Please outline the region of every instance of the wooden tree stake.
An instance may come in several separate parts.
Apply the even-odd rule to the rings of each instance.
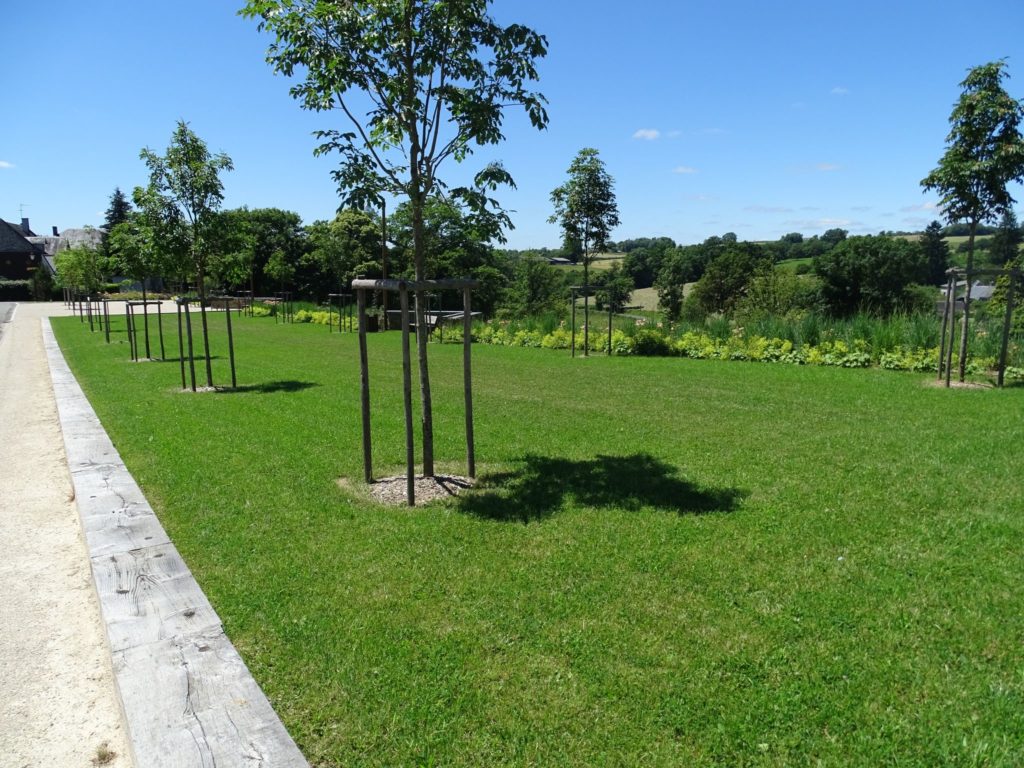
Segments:
[[[955,288],[955,279],[951,274],[947,280],[946,296],[943,310],[943,314],[941,330],[940,349],[938,363],[938,381],[942,382],[946,351],[946,338],[952,306],[952,299]]]
[[[1008,350],[1008,346],[1015,300],[1015,290],[1016,276],[1011,274],[1009,278],[1009,283],[1007,287],[1006,300],[1006,308],[1004,318],[998,373],[998,385],[1001,389],[1004,385],[1004,379]]]
[[[363,451],[364,463],[364,479],[367,484],[372,482],[371,433],[370,428],[370,399],[366,329],[367,322],[366,313],[366,299],[365,290],[359,288],[357,292],[358,308],[358,323],[360,367]]]
[[[463,288],[463,322],[464,376],[466,438],[467,446],[467,473],[470,478],[475,478],[475,457],[472,388],[471,357],[471,292],[470,288]]]
[[[403,395],[405,418],[406,444],[407,500],[408,507],[415,506],[415,449],[413,425],[411,368],[411,359],[409,346],[410,336],[408,291],[404,283],[399,290],[401,317],[402,361],[403,369]]]

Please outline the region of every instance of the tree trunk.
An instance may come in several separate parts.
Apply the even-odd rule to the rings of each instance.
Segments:
[[[417,290],[415,294],[416,334],[421,396],[421,419],[423,450],[423,474],[428,477],[434,477],[433,433],[432,426],[432,402],[428,366],[427,344],[429,332],[426,321],[426,311],[424,299],[421,291]],[[423,230],[423,199],[414,199],[413,204],[413,228],[415,269],[417,282],[425,280]]]
[[[381,225],[381,257],[382,277],[383,281],[388,279],[387,237],[386,201],[382,200]],[[383,330],[387,331],[389,328],[388,313],[388,291],[382,291],[382,310]]]
[[[973,269],[975,240],[977,225],[977,220],[971,220],[968,249],[966,281],[959,353],[958,375],[960,383],[965,381],[967,352],[971,290],[971,280]]]

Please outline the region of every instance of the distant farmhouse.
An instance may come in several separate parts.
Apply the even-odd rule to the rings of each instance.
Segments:
[[[13,280],[29,280],[37,269],[43,269],[52,276],[56,273],[56,256],[60,251],[78,246],[99,247],[102,236],[101,230],[88,228],[67,230],[62,234],[58,233],[57,227],[52,227],[52,235],[38,236],[31,229],[29,219],[23,217],[20,225],[0,219],[0,279]]]

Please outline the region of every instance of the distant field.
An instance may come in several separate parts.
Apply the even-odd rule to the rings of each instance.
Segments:
[[[791,259],[778,262],[776,267],[781,270],[795,272],[797,267],[802,264],[812,265],[813,259],[808,257],[808,258]]]
[[[596,254],[591,265],[593,269],[601,270],[610,269],[613,264],[621,262],[626,254],[610,253]]]
[[[630,306],[637,306],[643,310],[648,311],[657,311],[658,307],[658,296],[655,288],[652,287],[648,288],[636,289],[631,293]]]

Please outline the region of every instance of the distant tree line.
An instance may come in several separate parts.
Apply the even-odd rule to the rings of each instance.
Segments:
[[[599,309],[624,310],[634,289],[655,287],[666,319],[697,318],[711,313],[774,312],[807,309],[840,315],[865,310],[883,313],[923,305],[922,292],[912,286],[942,284],[951,261],[944,228],[934,221],[918,238],[888,235],[853,237],[838,227],[815,237],[789,232],[775,241],[745,243],[729,232],[693,245],[678,245],[669,237],[635,238],[613,244],[623,259],[592,274]],[[386,258],[391,277],[412,277],[415,270],[410,206],[402,204],[382,223],[379,213],[345,208],[332,219],[304,224],[297,213],[276,208],[217,210],[206,236],[211,243],[206,278],[216,291],[252,291],[255,296],[268,296],[285,289],[312,301],[325,302],[329,293],[343,292],[355,276],[382,277]],[[433,197],[424,209],[425,273],[432,278],[472,276],[482,282],[475,302],[487,315],[518,316],[565,311],[571,288],[581,277],[572,269],[552,267],[548,260],[566,254],[560,249],[511,250],[494,247],[493,229],[453,203]],[[184,241],[148,214],[145,190],[137,189],[134,207],[118,189],[112,197],[100,253],[80,249],[62,254],[58,264],[65,283],[87,285],[91,291],[113,276],[139,282],[160,277],[169,289],[184,291],[195,278]],[[1024,236],[1012,212],[978,246],[995,265],[1011,261]],[[780,262],[800,260],[792,269],[777,268]]]

